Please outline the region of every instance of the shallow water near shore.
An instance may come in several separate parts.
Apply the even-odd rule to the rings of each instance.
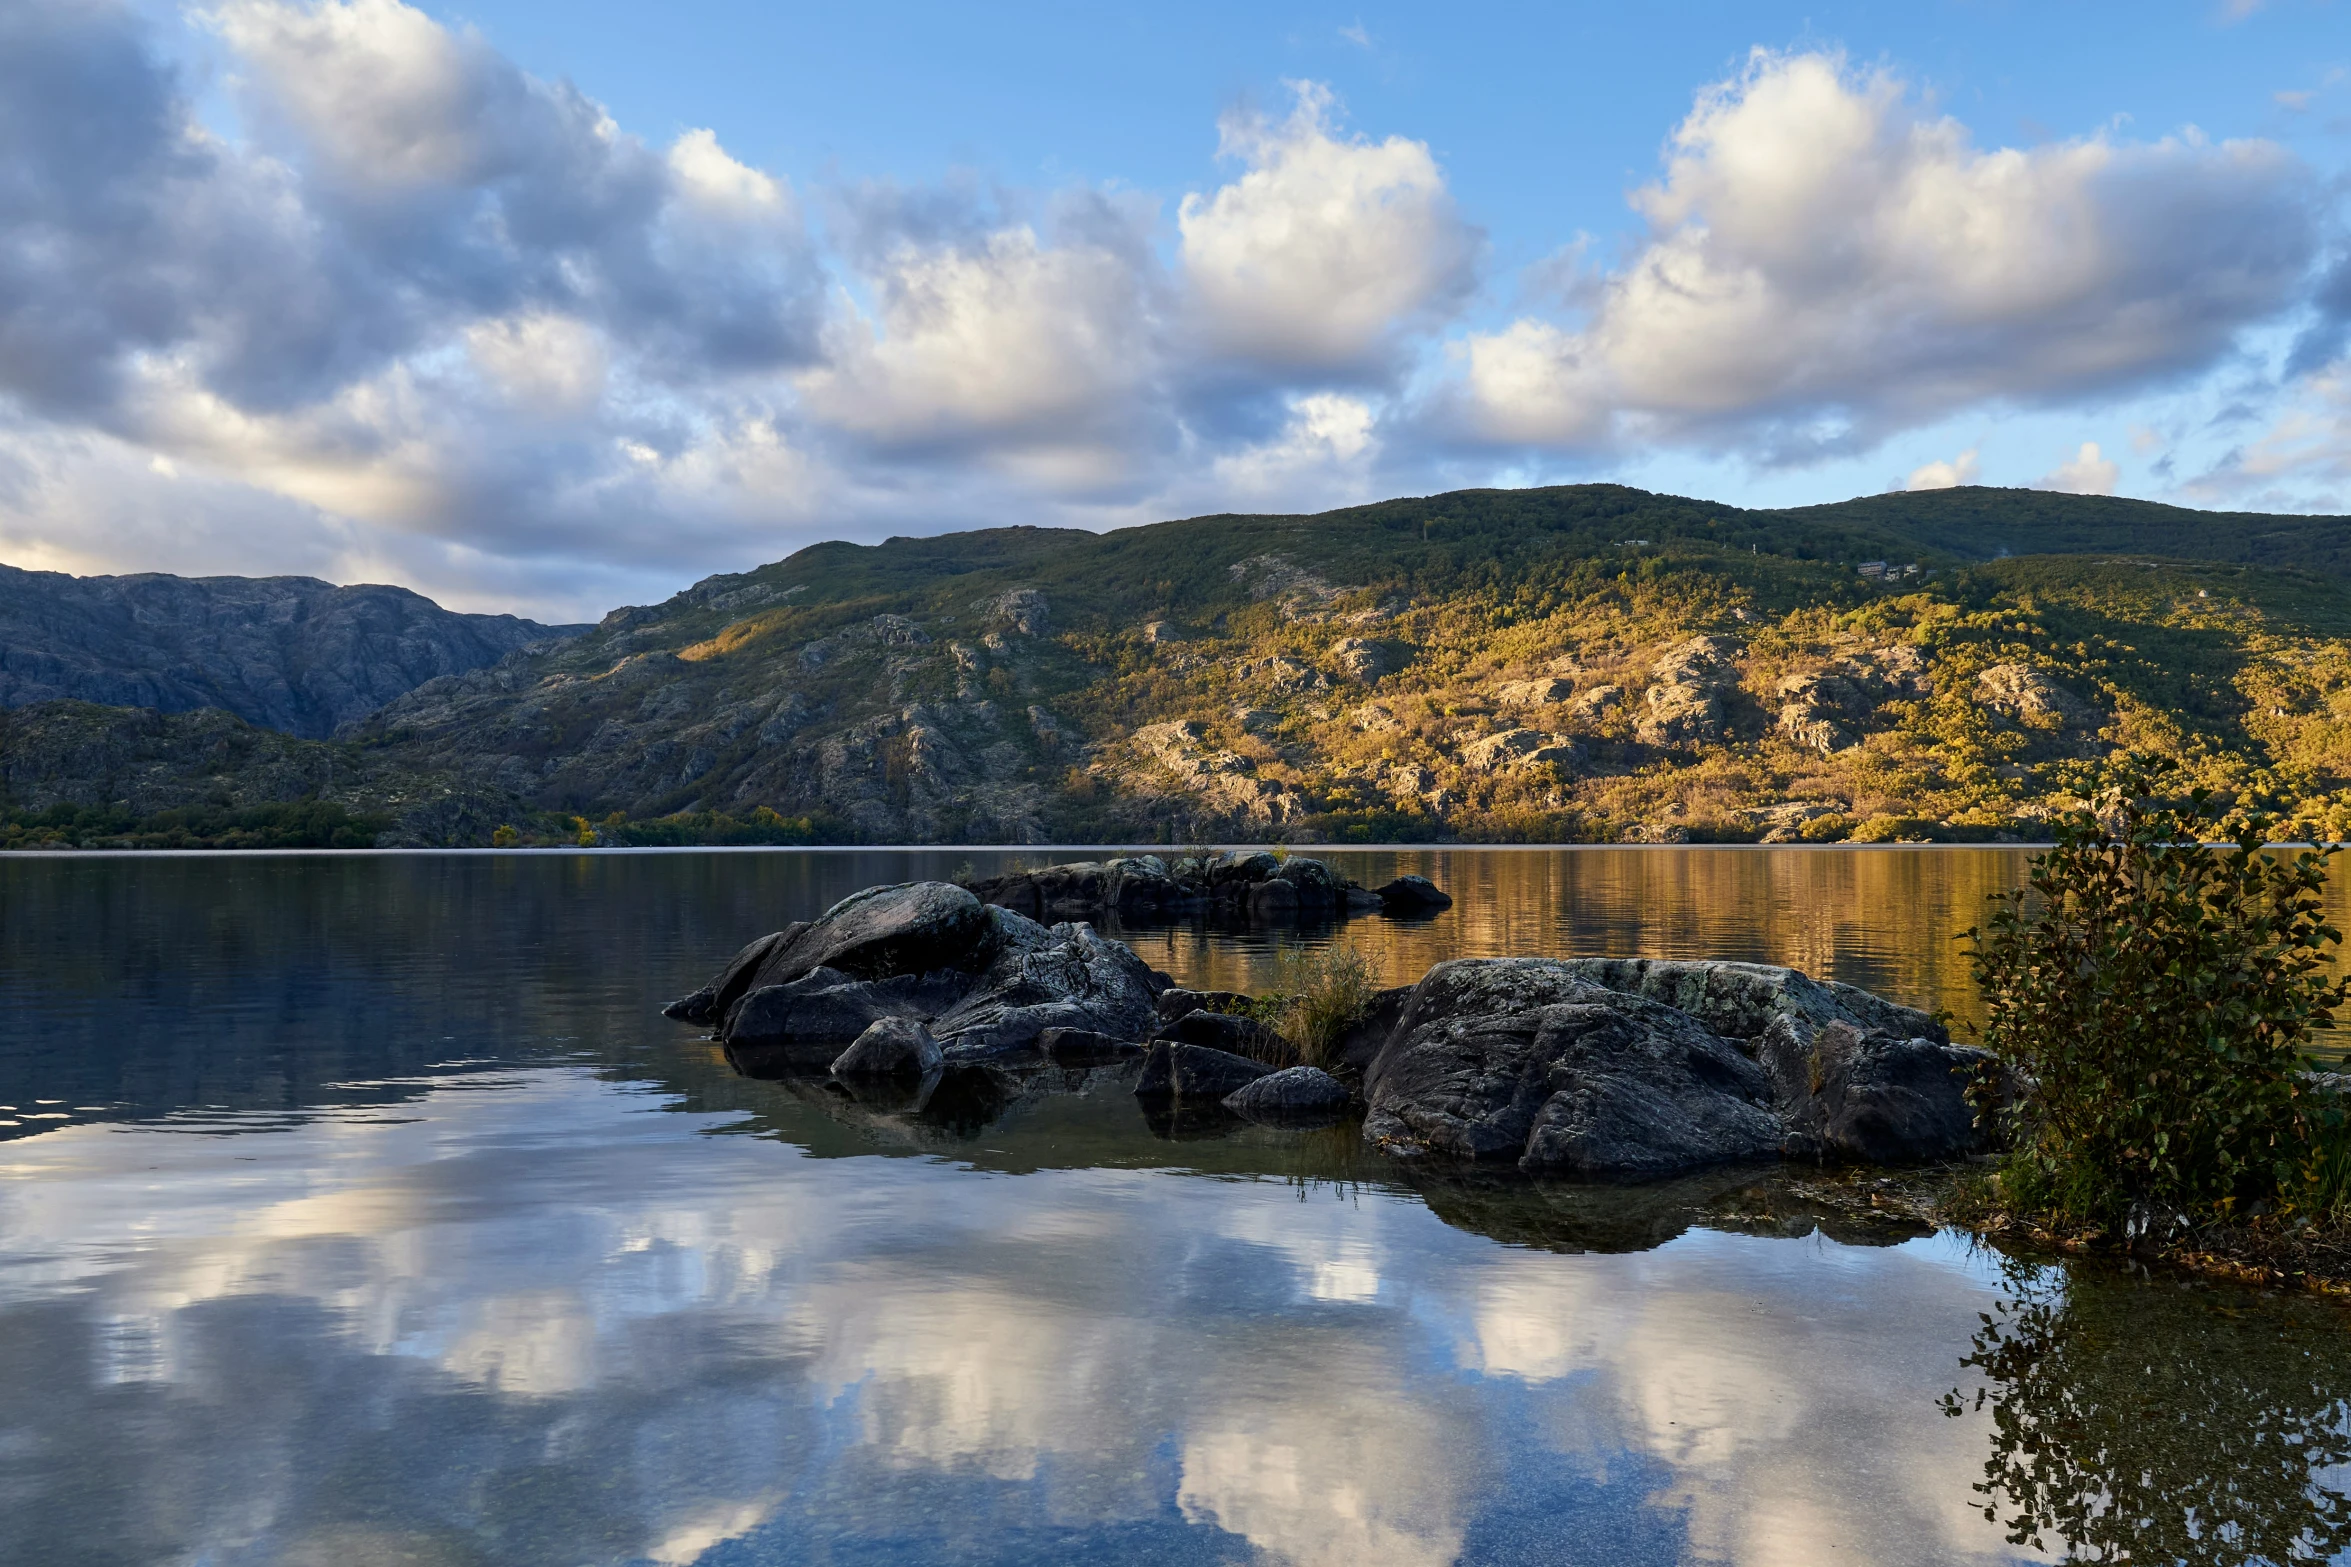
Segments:
[[[657,1011],[749,938],[870,884],[1080,856],[1021,852],[76,857],[0,859],[0,1146],[0,1562],[409,1563],[1863,1563],[2351,1560],[2351,1321],[2335,1306],[1982,1251],[1956,1236],[1834,1218],[1778,1172],[1723,1171],[1661,1188],[1599,1189],[1402,1173],[1335,1131],[1152,1126],[1115,1073],[1078,1075],[908,1118],[813,1083],[754,1082]],[[1186,983],[1252,989],[1290,941],[1356,944],[1396,983],[1447,957],[1509,953],[1740,957],[1779,962],[1967,1015],[1961,931],[2024,864],[2019,850],[1651,850],[1330,852],[1359,881],[1419,870],[1456,895],[1456,908],[1420,924],[1374,917],[1303,933],[1180,929],[1120,933]]]

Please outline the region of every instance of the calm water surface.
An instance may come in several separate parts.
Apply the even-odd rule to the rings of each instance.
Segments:
[[[0,1561],[74,1563],[1866,1563],[2349,1560],[2351,1334],[2336,1308],[2000,1257],[1951,1238],[1821,1220],[1787,1182],[1733,1173],[1636,1191],[1400,1177],[1341,1132],[1156,1135],[1114,1074],[897,1116],[814,1085],[749,1081],[657,1011],[746,939],[873,882],[1005,865],[1013,854],[845,853],[6,858],[0,868],[0,1554]],[[1456,909],[1416,926],[1374,918],[1298,938],[1359,944],[1396,981],[1443,957],[1506,952],[1740,956],[1779,961],[1966,1013],[1959,930],[2022,868],[2013,851],[1636,850],[1333,854],[1363,881],[1419,869],[1456,893]],[[1197,984],[1261,983],[1279,942],[1186,929],[1128,935],[1151,961]]]

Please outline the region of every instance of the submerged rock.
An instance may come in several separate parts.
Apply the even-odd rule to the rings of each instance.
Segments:
[[[1352,1097],[1344,1084],[1317,1067],[1302,1065],[1268,1073],[1250,1082],[1225,1097],[1223,1107],[1248,1119],[1278,1123],[1336,1118]]]

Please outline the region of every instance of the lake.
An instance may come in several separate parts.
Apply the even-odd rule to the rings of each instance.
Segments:
[[[1786,1174],[1723,1171],[1661,1188],[1594,1188],[1400,1172],[1340,1131],[1159,1136],[1114,1074],[904,1117],[869,1110],[817,1083],[752,1081],[659,1010],[747,940],[868,884],[1080,856],[1028,851],[61,856],[0,860],[0,1561],[54,1563],[1062,1563],[1529,1564],[2351,1560],[2351,1317],[2333,1305],[1977,1248],[1958,1236],[1836,1218]],[[1665,848],[1328,852],[1366,884],[1419,870],[1458,899],[1444,915],[1277,936],[1189,928],[1121,934],[1187,984],[1262,985],[1287,941],[1348,942],[1397,983],[1444,957],[1512,953],[1738,957],[1780,962],[1970,1017],[1962,931],[2022,871],[2023,850]]]

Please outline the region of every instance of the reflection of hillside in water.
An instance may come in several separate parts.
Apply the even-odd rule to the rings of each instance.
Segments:
[[[1987,896],[2021,882],[2027,850],[1973,848],[1836,850],[1668,848],[1548,850],[1312,851],[1369,886],[1410,871],[1425,875],[1454,895],[1454,907],[1423,923],[1361,918],[1305,941],[1338,940],[1367,953],[1387,983],[1407,983],[1446,958],[1508,955],[1718,958],[1777,963],[1878,991],[1907,1004],[1974,1017],[1976,1001],[1958,934],[1982,918]],[[1269,950],[1280,938],[1270,931],[1239,942],[1200,928],[1173,932],[1121,932],[1160,966],[1202,975],[1221,988],[1254,989],[1272,981]]]

